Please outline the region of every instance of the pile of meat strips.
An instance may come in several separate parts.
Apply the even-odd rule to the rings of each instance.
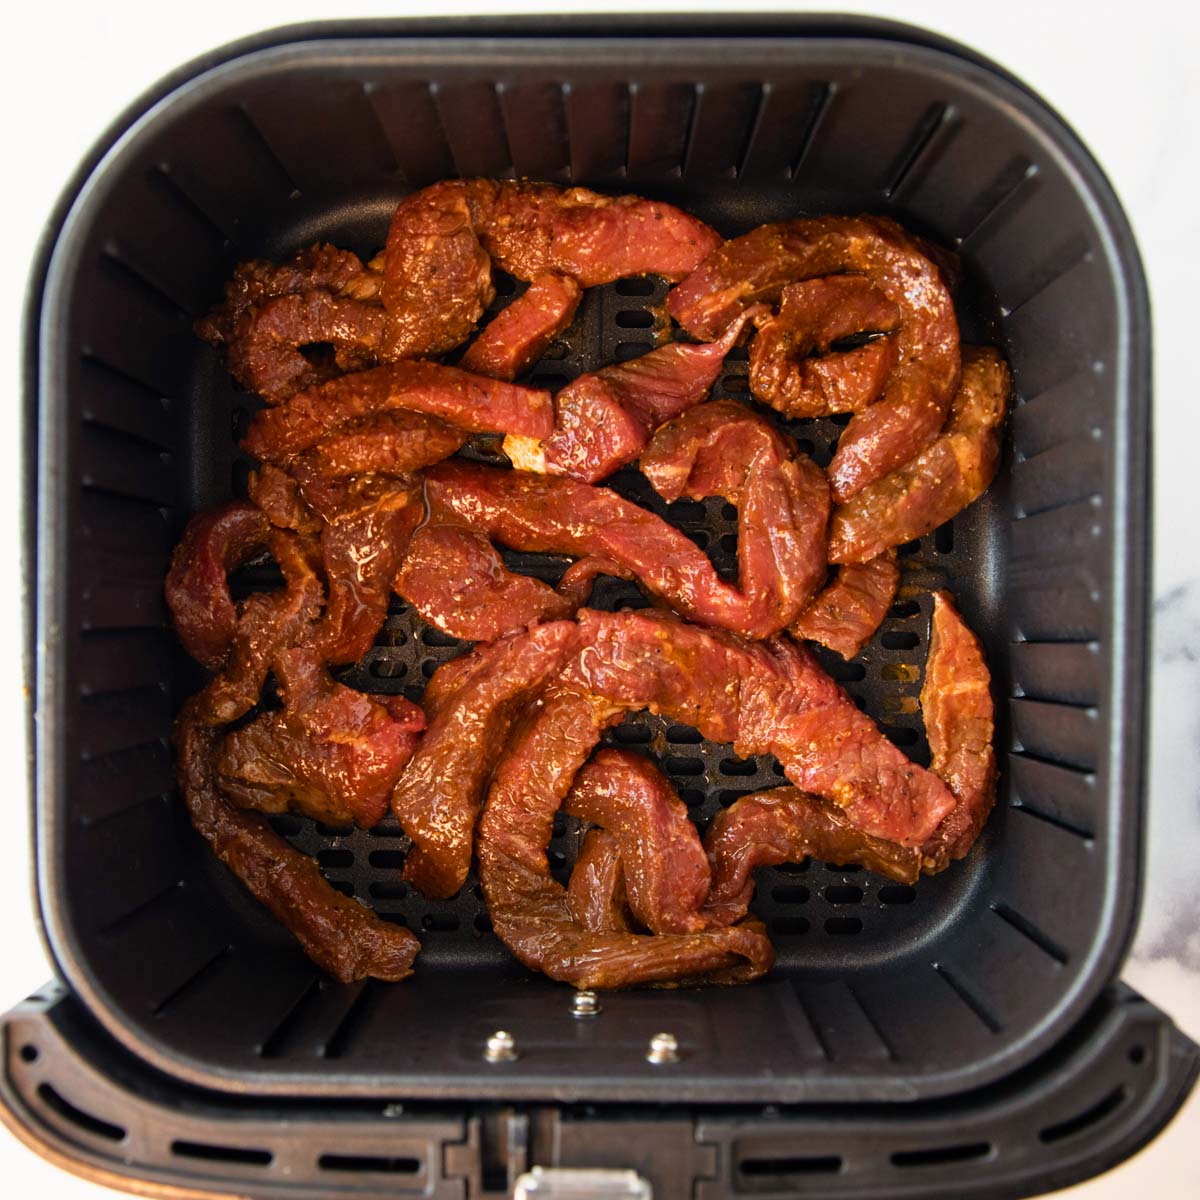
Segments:
[[[225,349],[236,382],[265,400],[243,442],[258,461],[249,496],[193,518],[176,550],[165,588],[181,643],[213,677],[183,708],[176,728],[182,787],[193,823],[221,859],[333,977],[399,980],[411,972],[419,939],[337,891],[261,815],[291,810],[334,824],[374,826],[390,808],[413,844],[402,875],[427,898],[453,896],[475,860],[496,934],[526,966],[580,987],[745,982],[769,970],[774,954],[762,923],[748,915],[755,867],[818,857],[910,882],[966,854],[994,802],[993,707],[982,649],[946,594],[938,592],[921,702],[933,757],[929,770],[909,760],[822,670],[806,641],[853,656],[881,623],[898,587],[896,547],[933,530],[983,493],[995,473],[1010,374],[996,350],[961,346],[952,300],[954,258],[879,217],[815,217],[765,225],[731,241],[672,205],[544,184],[482,180],[442,182],[407,197],[396,210],[384,251],[372,261],[320,244],[284,263],[244,262],[198,332]],[[666,277],[677,340],[548,392],[514,383],[570,324],[585,289],[643,273]],[[774,754],[791,785],[745,797],[719,813],[702,837],[668,780],[645,757],[597,746],[607,728],[645,708],[748,755]],[[394,591],[435,628],[476,645],[434,672],[420,703],[365,694],[336,681],[329,668],[361,659],[380,632]],[[600,482],[633,462],[664,500],[719,496],[738,509],[737,582],[725,581],[687,535]],[[819,468],[758,408],[706,397],[732,347],[748,337],[752,396],[788,418],[852,413],[827,471]],[[559,810],[590,826],[566,888],[551,876],[546,851]],[[600,574],[635,580],[653,606],[615,613],[586,606]],[[507,569],[497,546],[574,558],[557,587]],[[270,554],[285,584],[234,603],[227,577],[238,565]],[[501,435],[511,470],[454,456],[478,433]],[[494,267],[529,283],[519,297],[476,333],[493,294]],[[270,676],[282,707],[260,706]],[[475,336],[454,367],[437,361]]]

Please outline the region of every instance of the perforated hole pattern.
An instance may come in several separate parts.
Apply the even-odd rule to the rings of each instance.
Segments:
[[[902,547],[902,587],[884,625],[861,655],[850,663],[818,646],[821,663],[904,752],[925,765],[929,757],[917,701],[926,645],[932,589],[945,584],[954,544],[950,529]],[[370,831],[333,829],[289,814],[271,820],[300,850],[316,856],[326,878],[343,893],[355,896],[384,916],[443,946],[451,939],[470,939],[475,958],[492,943],[499,959],[505,953],[496,941],[474,873],[456,898],[430,902],[400,881],[399,874],[409,842],[391,816]],[[761,871],[753,909],[768,925],[784,966],[792,954],[806,958],[822,943],[834,950],[864,933],[887,940],[914,923],[922,892],[892,885],[858,867],[810,862]],[[604,742],[646,755],[667,773],[702,829],[718,809],[747,794],[788,783],[774,757],[739,760],[730,746],[706,742],[692,729],[640,712],[606,734]],[[641,278],[589,290],[573,325],[530,372],[527,382],[555,390],[582,373],[653,349],[655,311],[664,303],[668,286],[662,280]],[[368,692],[403,695],[418,701],[428,678],[439,666],[470,648],[424,623],[407,604],[395,596],[385,626],[370,654],[340,675],[344,683]],[[723,577],[736,580],[736,509],[718,498],[664,504],[632,466],[605,482],[628,498],[666,517],[706,551]],[[822,466],[828,462],[845,419],[784,422],[801,449]],[[582,833],[576,822],[560,816],[548,853],[555,878],[566,883]],[[749,403],[746,349],[738,346],[729,356],[712,395]],[[648,602],[634,584],[602,576],[591,601],[596,608],[642,607]],[[505,552],[509,567],[554,584],[570,559]],[[498,311],[523,291],[525,285],[501,277],[492,311]],[[234,451],[234,489],[243,496],[251,460]],[[237,398],[232,426],[235,439],[249,418],[251,399]],[[467,453],[486,461],[504,461],[479,444]]]

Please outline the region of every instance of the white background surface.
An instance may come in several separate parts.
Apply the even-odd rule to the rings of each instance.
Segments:
[[[915,0],[906,3],[779,5],[760,0],[750,10],[857,11],[917,23],[971,45],[1022,77],[1066,117],[1104,165],[1131,217],[1149,273],[1155,322],[1156,376],[1155,593],[1159,615],[1155,646],[1149,857],[1143,923],[1125,977],[1200,1039],[1200,601],[1200,560],[1193,483],[1200,461],[1200,386],[1193,299],[1200,241],[1200,165],[1196,141],[1200,118],[1200,20],[1192,3],[1082,4],[1004,0],[994,4]],[[0,195],[0,231],[9,250],[0,296],[0,362],[7,373],[10,425],[0,437],[0,562],[15,579],[18,560],[18,387],[20,313],[30,255],[59,189],[93,140],[131,99],[180,63],[226,41],[279,24],[332,17],[561,11],[569,5],[533,3],[360,3],[348,6],[295,0],[285,6],[253,0],[194,4],[25,2],[5,12],[0,91],[5,128],[5,180]],[[0,728],[8,786],[2,800],[10,846],[0,878],[0,906],[6,926],[0,961],[0,1011],[25,996],[51,975],[32,922],[27,859],[17,590],[10,587],[0,597]],[[1129,1164],[1064,1196],[1106,1200],[1152,1192],[1156,1200],[1182,1200],[1200,1195],[1200,1100],[1195,1097],[1166,1134]],[[0,1178],[11,1195],[76,1200],[112,1194],[51,1169],[0,1129]],[[635,12],[735,8],[696,1],[690,4],[587,4],[585,9]]]

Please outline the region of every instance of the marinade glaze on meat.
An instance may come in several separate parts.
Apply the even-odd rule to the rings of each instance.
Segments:
[[[334,978],[401,979],[410,972],[419,941],[337,890],[261,816],[290,810],[336,825],[373,826],[390,810],[413,843],[402,876],[428,898],[452,897],[465,884],[474,858],[496,934],[529,967],[581,987],[747,982],[769,970],[775,956],[763,925],[749,914],[756,867],[820,856],[912,883],[969,852],[996,798],[991,682],[981,648],[947,593],[937,592],[921,702],[933,758],[928,770],[909,760],[821,669],[806,640],[853,658],[882,622],[901,579],[896,548],[941,524],[984,491],[995,473],[1010,375],[995,350],[960,346],[950,290],[959,271],[954,258],[880,217],[808,217],[761,227],[729,242],[681,209],[655,201],[527,182],[472,179],[433,184],[398,204],[384,250],[372,260],[319,244],[282,263],[244,262],[197,333],[225,349],[234,379],[266,401],[242,443],[259,461],[249,496],[193,518],[175,552],[165,590],[182,645],[213,677],[181,710],[176,733],[181,789],[194,825],[222,860]],[[648,272],[673,281],[668,308],[685,334],[637,358],[584,374],[554,394],[517,382],[572,321],[587,288]],[[790,784],[735,801],[700,833],[669,781],[647,757],[598,747],[605,729],[644,708],[748,755],[774,754]],[[435,671],[419,702],[364,694],[336,678],[373,646],[397,594],[440,630],[476,644]],[[664,501],[721,497],[738,510],[738,579],[729,583],[687,535],[599,482],[633,462]],[[748,338],[751,395],[789,418],[853,413],[826,474],[760,409],[708,396],[731,349]],[[632,579],[662,611],[605,612],[585,607],[599,575]],[[559,811],[586,827],[567,886],[552,877],[546,852]],[[280,567],[283,585],[236,601],[229,574],[267,555]],[[573,558],[555,586],[509,568],[505,550]],[[501,436],[512,470],[452,458],[479,434]],[[529,286],[478,332],[499,268]],[[470,340],[454,365],[433,360]],[[263,700],[272,677],[281,707]]]

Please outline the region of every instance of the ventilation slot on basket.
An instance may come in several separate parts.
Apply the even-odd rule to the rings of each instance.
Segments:
[[[264,1058],[275,1058],[284,1056],[289,1050],[293,1032],[299,1027],[320,997],[326,986],[321,977],[314,977],[279,1021],[275,1028],[263,1042],[259,1048],[259,1055]]]
[[[993,903],[990,908],[1009,925],[1023,935],[1057,963],[1065,966],[1069,957],[1067,952],[1030,920],[1003,903]]]
[[[323,1154],[318,1158],[318,1165],[321,1170],[363,1173],[400,1174],[415,1174],[421,1171],[422,1164],[419,1159],[408,1157],[388,1157],[357,1155]]]
[[[945,1147],[896,1152],[890,1155],[890,1162],[897,1167],[922,1167],[979,1160],[986,1157],[992,1153],[991,1144],[984,1142]]]
[[[42,1101],[60,1117],[92,1135],[114,1141],[122,1141],[126,1136],[126,1130],[119,1126],[103,1120],[76,1107],[65,1099],[49,1084],[43,1083],[38,1088],[38,1095]]]
[[[835,93],[835,85],[831,83],[814,84],[810,93],[810,104],[806,126],[800,140],[790,166],[789,175],[794,178],[799,172],[815,140],[821,124],[829,113]]]
[[[323,1047],[323,1056],[329,1060],[345,1056],[353,1042],[375,1014],[384,994],[384,986],[372,979],[366,981],[340,1023]]]
[[[269,1166],[273,1160],[273,1153],[262,1149],[235,1147],[183,1141],[174,1141],[171,1145],[172,1153],[178,1156],[205,1161],[220,1162],[252,1166]]]
[[[1046,1127],[1039,1132],[1039,1140],[1046,1144],[1052,1144],[1077,1134],[1096,1124],[1116,1111],[1126,1098],[1126,1090],[1123,1085],[1116,1088],[1097,1103],[1068,1120]]]
[[[930,149],[941,130],[948,125],[954,113],[946,104],[934,103],[923,115],[901,157],[899,163],[890,180],[883,189],[884,195],[894,201],[909,180],[920,177],[915,173],[922,158]]]
[[[959,241],[964,244],[977,236],[991,223],[993,218],[1006,209],[1015,212],[1020,205],[1019,193],[1025,190],[1026,184],[1037,177],[1037,167],[1025,157],[1017,156],[1004,167],[989,186],[985,188],[967,208]]]
[[[957,977],[941,964],[935,963],[933,967],[935,971],[985,1026],[993,1034],[1001,1032],[1003,1026],[991,1012]]]
[[[771,1190],[788,1186],[788,1177],[804,1177],[820,1174],[833,1174],[841,1171],[843,1159],[839,1156],[829,1155],[781,1158],[748,1158],[741,1161],[738,1168],[740,1174],[752,1179],[772,1180]]]

